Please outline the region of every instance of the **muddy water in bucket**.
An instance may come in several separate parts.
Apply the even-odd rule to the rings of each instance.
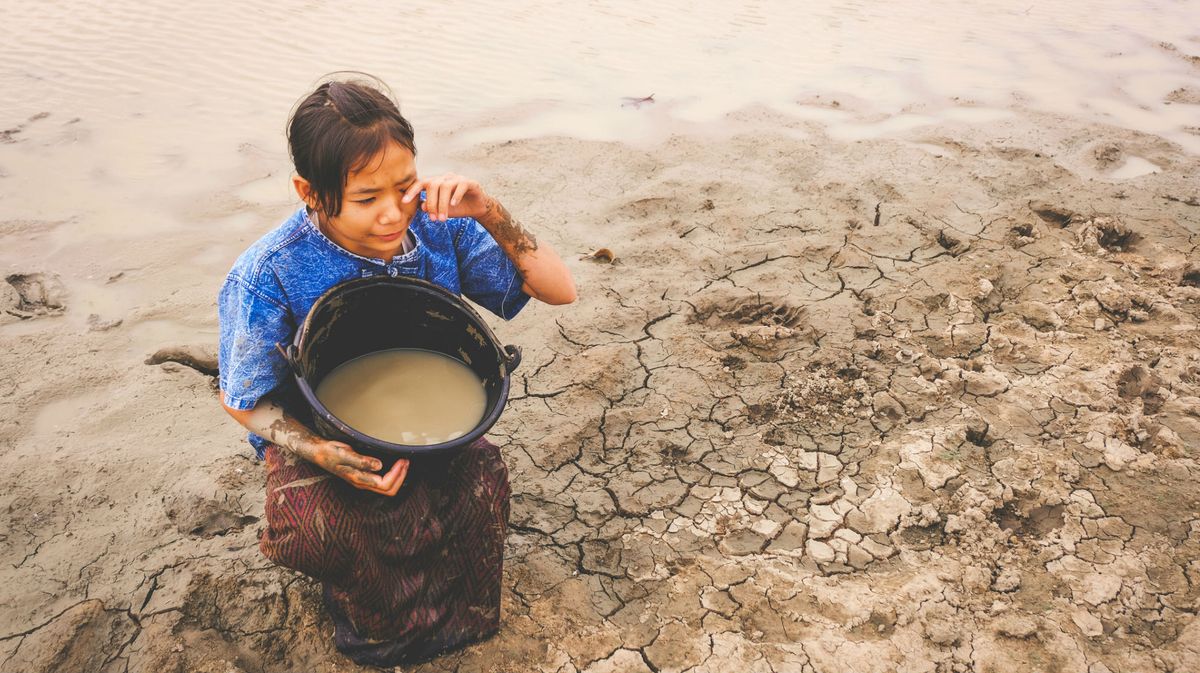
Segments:
[[[328,374],[317,387],[316,395],[331,413],[361,433],[393,443],[420,446],[449,441],[470,432],[484,416],[487,399],[482,383],[472,370],[459,361],[439,353],[417,349],[391,349],[370,353],[342,364]]]

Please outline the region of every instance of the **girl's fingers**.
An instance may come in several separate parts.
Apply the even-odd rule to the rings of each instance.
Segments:
[[[456,186],[453,192],[450,202],[450,206],[457,206],[459,204],[470,188],[471,184],[469,181],[461,181]]]
[[[421,191],[426,188],[426,181],[422,180],[416,180],[406,191],[402,199],[403,203],[408,203],[418,196]]]
[[[438,197],[441,186],[440,180],[434,179],[429,182],[426,187],[426,197],[422,207],[429,215],[432,219],[436,219],[437,215],[437,209]]]
[[[448,218],[450,203],[452,196],[453,190],[451,186],[455,184],[457,176],[448,175],[444,177],[445,181],[439,191],[437,202],[437,215],[439,221],[444,221]]]
[[[399,459],[382,479],[384,489],[383,494],[390,496],[394,496],[398,492],[406,477],[409,465],[409,461],[405,459]]]
[[[341,451],[339,457],[342,463],[354,469],[366,472],[374,472],[382,468],[382,463],[377,459],[354,452],[348,445],[341,445],[344,447]]]

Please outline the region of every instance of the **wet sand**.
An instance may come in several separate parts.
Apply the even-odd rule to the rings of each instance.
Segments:
[[[581,293],[573,307],[530,306],[511,324],[493,320],[500,339],[525,349],[508,410],[490,434],[509,462],[514,493],[500,635],[417,671],[1200,671],[1200,219],[1196,130],[1179,121],[1200,109],[1199,43],[1170,28],[1129,58],[1178,70],[1082,111],[1014,101],[884,112],[840,90],[703,114],[659,90],[654,105],[621,108],[615,95],[593,134],[545,135],[575,118],[572,106],[503,105],[470,124],[433,127],[421,159],[477,178],[567,259]],[[0,193],[12,207],[0,228],[0,620],[0,671],[362,671],[334,652],[317,585],[261,557],[264,471],[214,397],[215,291],[238,252],[292,211],[278,135],[283,112],[271,104],[248,129],[219,128],[205,145],[194,126],[176,144],[161,112],[148,111],[142,147],[136,122],[109,111],[34,104],[0,123]]]

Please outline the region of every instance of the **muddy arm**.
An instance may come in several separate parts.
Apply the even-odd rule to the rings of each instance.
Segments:
[[[344,443],[325,439],[317,435],[269,398],[262,398],[253,409],[245,410],[234,409],[222,403],[223,408],[241,425],[251,432],[316,465],[358,488],[390,496],[397,493],[406,476],[409,460],[399,459],[385,475],[373,473],[382,469],[382,463],[377,459],[359,454]]]
[[[503,205],[493,197],[487,197],[484,214],[477,219],[498,243],[517,268],[524,280],[522,288],[528,295],[548,304],[567,304],[576,300],[577,294],[572,276],[559,256],[547,243],[538,241],[535,236],[514,219]]]

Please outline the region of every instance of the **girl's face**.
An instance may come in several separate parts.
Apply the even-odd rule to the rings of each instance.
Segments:
[[[362,169],[348,174],[340,213],[334,218],[320,212],[319,221],[321,230],[333,241],[347,250],[363,257],[378,258],[388,262],[402,250],[405,234],[420,204],[420,198],[415,198],[407,204],[402,201],[406,191],[417,179],[414,157],[412,151],[393,141],[365,163]],[[310,207],[314,204],[308,182],[298,176],[294,180],[297,191]]]

